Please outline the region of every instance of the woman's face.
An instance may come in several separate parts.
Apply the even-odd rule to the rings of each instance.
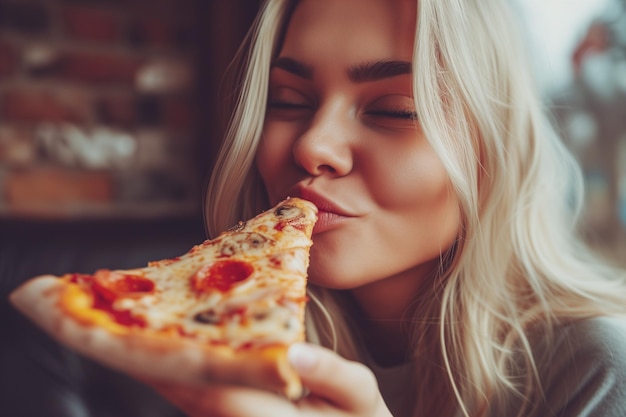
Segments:
[[[416,11],[416,0],[303,0],[297,7],[288,26],[283,45],[271,69],[268,106],[263,135],[256,161],[270,200],[274,204],[289,196],[299,196],[313,201],[319,208],[319,220],[314,232],[309,273],[311,281],[325,287],[346,289],[360,287],[392,277],[405,277],[415,283],[436,266],[440,254],[450,247],[455,238],[459,225],[458,203],[442,164],[421,131],[413,100],[411,67]]]

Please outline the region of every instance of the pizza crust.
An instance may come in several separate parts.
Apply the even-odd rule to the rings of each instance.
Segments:
[[[60,301],[68,286],[65,282],[52,275],[43,275],[25,283],[11,294],[10,300],[18,309],[60,342],[85,355],[117,370],[142,378],[197,385],[219,383],[252,386],[280,393],[293,400],[302,395],[302,386],[298,375],[287,362],[287,346],[271,346],[259,348],[235,350],[227,346],[217,346],[195,343],[191,340],[170,336],[137,332],[109,329],[79,321],[66,313],[62,308]]]

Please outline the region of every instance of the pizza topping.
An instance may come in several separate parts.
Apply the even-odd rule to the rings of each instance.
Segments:
[[[95,273],[93,288],[96,293],[103,298],[111,302],[123,297],[136,298],[152,293],[155,287],[154,282],[146,278],[136,275],[126,274],[118,272],[113,272],[106,270],[100,270]]]
[[[199,312],[200,313],[195,314],[193,318],[197,322],[205,324],[220,324],[221,320],[220,316],[214,311],[211,309],[208,310]]]
[[[255,249],[260,249],[266,246],[269,241],[266,237],[258,233],[249,233],[236,235],[224,240],[221,245],[220,254],[224,256],[231,256],[238,253],[250,252]]]
[[[155,287],[153,282],[141,276],[106,270],[99,270],[94,275],[74,274],[68,277],[69,282],[81,285],[87,284],[91,290],[89,292],[92,296],[91,308],[102,311],[108,314],[114,322],[129,327],[146,327],[147,324],[145,319],[135,315],[127,309],[118,307],[116,301],[123,301],[124,297],[133,298],[137,298],[154,292]]]
[[[288,204],[283,204],[275,209],[274,214],[282,221],[277,221],[273,228],[278,231],[283,231],[286,226],[290,226],[298,230],[304,231],[307,226],[307,222],[306,215],[300,207],[295,206]]]
[[[75,273],[71,274],[65,275],[65,277],[70,282],[76,284],[86,284],[90,285],[93,280],[93,276],[91,275]]]
[[[264,312],[258,312],[256,313],[252,316],[254,320],[258,321],[265,320],[269,315],[270,314],[266,311],[262,311]]]
[[[299,207],[288,204],[284,204],[276,208],[274,214],[284,220],[294,220],[305,215]]]
[[[236,260],[222,260],[214,263],[202,266],[192,277],[192,285],[193,289],[200,293],[210,292],[214,290],[225,292],[229,290],[238,283],[248,278],[254,271],[254,267],[248,262]]]
[[[227,232],[238,232],[244,229],[246,225],[246,222],[242,221],[239,221],[238,223],[227,230]]]
[[[116,322],[125,326],[132,327],[132,326],[139,327],[146,327],[147,325],[146,321],[143,318],[133,315],[131,311],[127,310],[119,310],[115,309],[110,301],[102,298],[96,295],[93,306],[95,308],[107,312],[112,318]]]

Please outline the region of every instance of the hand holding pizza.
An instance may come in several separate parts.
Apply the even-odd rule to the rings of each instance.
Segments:
[[[292,402],[272,393],[251,388],[236,386],[216,385],[199,388],[179,385],[148,382],[156,391],[191,417],[265,417],[284,416],[288,417],[323,416],[387,417],[391,416],[379,392],[374,376],[364,365],[346,360],[327,349],[308,344],[295,344],[289,350],[290,362],[300,375],[304,386],[310,390],[310,394],[300,400]]]

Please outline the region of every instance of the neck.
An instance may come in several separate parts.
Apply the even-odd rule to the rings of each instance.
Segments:
[[[419,269],[412,269],[391,277],[351,290],[351,294],[359,311],[357,322],[359,326],[371,356],[380,366],[391,366],[405,362],[410,356],[410,328],[406,325],[412,318],[414,309],[423,285],[430,275],[433,265],[420,265]]]

